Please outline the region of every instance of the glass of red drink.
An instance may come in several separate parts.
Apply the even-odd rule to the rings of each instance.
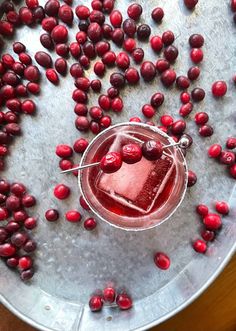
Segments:
[[[132,164],[123,163],[121,168],[117,172],[110,174],[103,173],[99,166],[88,168],[79,172],[78,182],[82,195],[89,206],[96,216],[114,226],[127,230],[142,230],[151,228],[160,224],[169,218],[176,210],[184,198],[187,186],[187,167],[185,159],[181,150],[178,146],[172,146],[164,149],[163,157],[156,161],[149,161],[143,157],[138,163]],[[119,152],[122,146],[129,143],[136,143],[141,144],[151,139],[157,140],[161,142],[163,146],[176,143],[169,136],[156,127],[145,124],[133,122],[128,122],[115,125],[105,130],[96,136],[89,145],[82,158],[80,166],[84,165],[99,162],[104,155],[109,152]]]

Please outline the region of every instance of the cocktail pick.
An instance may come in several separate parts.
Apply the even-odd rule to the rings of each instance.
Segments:
[[[164,149],[171,147],[179,146],[180,148],[184,149],[188,148],[191,144],[191,142],[188,136],[184,134],[178,142],[163,146],[163,150]],[[62,171],[61,170],[61,174],[69,173],[75,171],[80,171],[87,168],[98,166],[100,165],[100,162],[94,162],[96,163],[92,163],[81,166],[77,166],[77,167]]]

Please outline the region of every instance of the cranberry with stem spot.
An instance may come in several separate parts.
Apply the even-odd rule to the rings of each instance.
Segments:
[[[123,146],[122,145],[121,153],[122,161],[128,164],[132,164],[136,163],[140,161],[142,157],[142,150],[139,144],[131,143]]]
[[[24,281],[30,280],[33,276],[34,274],[34,270],[35,269],[31,268],[30,269],[22,271],[20,275],[21,279]]]
[[[213,241],[215,238],[215,232],[213,231],[207,230],[203,229],[205,230],[202,230],[201,235],[205,242],[206,240],[206,242]]]
[[[88,118],[84,116],[78,116],[75,121],[75,125],[78,130],[81,131],[87,131],[89,128],[90,123],[89,122]]]
[[[157,267],[163,270],[165,270],[169,269],[170,265],[170,261],[169,257],[165,254],[161,252],[157,252],[159,253],[156,253],[154,257],[154,261]]]
[[[149,37],[151,33],[151,29],[149,25],[145,24],[142,24],[138,26],[137,31],[137,36],[139,40],[144,41],[142,40],[147,40]]]
[[[58,220],[59,216],[59,214],[57,210],[55,209],[50,209],[45,212],[45,216],[46,220],[50,222],[54,222]]]
[[[120,153],[116,152],[110,152],[103,156],[103,157],[100,162],[100,166],[101,170],[105,173],[113,173],[117,171],[121,168],[122,164],[122,158]]]
[[[234,164],[236,159],[235,154],[233,152],[229,151],[222,151],[219,158],[220,162],[221,163],[226,165],[230,165],[229,166]]]
[[[84,227],[87,231],[91,231],[95,229],[97,225],[97,223],[95,219],[93,218],[89,218],[85,220],[84,223]]]
[[[141,63],[143,61],[144,55],[144,51],[140,48],[136,48],[132,51],[131,55],[133,59],[135,62],[136,63]]]
[[[162,144],[158,141],[154,140],[150,140],[144,143],[143,142],[142,149],[142,153],[144,157],[148,160],[153,161],[160,159],[163,153],[163,149]]]

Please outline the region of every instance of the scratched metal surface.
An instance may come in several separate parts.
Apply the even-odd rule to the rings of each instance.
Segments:
[[[54,87],[43,78],[42,94],[36,99],[38,107],[36,117],[25,116],[22,122],[24,135],[16,140],[8,160],[8,169],[2,176],[10,179],[24,182],[37,198],[38,204],[34,211],[39,219],[39,226],[34,235],[39,243],[36,261],[38,269],[32,282],[25,284],[20,281],[18,276],[7,269],[3,263],[0,264],[0,301],[16,314],[39,329],[60,331],[95,330],[144,330],[170,317],[198,296],[213,280],[227,262],[235,249],[236,229],[236,191],[235,182],[227,176],[224,168],[206,157],[206,148],[213,142],[224,143],[227,137],[236,133],[236,107],[235,88],[230,82],[228,94],[223,100],[215,101],[210,94],[211,83],[218,79],[224,79],[229,82],[236,66],[235,45],[236,29],[232,22],[232,16],[227,1],[200,1],[196,11],[191,14],[184,9],[182,0],[168,1],[161,0],[157,3],[164,8],[166,14],[162,25],[154,25],[150,18],[151,9],[157,4],[153,1],[139,1],[144,7],[143,20],[152,25],[153,34],[159,34],[168,29],[172,29],[177,37],[175,44],[179,47],[180,57],[175,65],[178,74],[184,74],[190,65],[188,43],[189,34],[200,32],[204,35],[206,42],[204,47],[205,59],[202,65],[202,78],[194,85],[204,87],[207,92],[204,102],[196,106],[191,119],[196,111],[205,110],[210,114],[210,122],[214,123],[215,133],[211,138],[201,139],[197,134],[197,130],[193,121],[188,121],[189,132],[193,134],[195,143],[187,157],[188,167],[198,173],[198,184],[188,191],[183,203],[170,220],[157,228],[139,233],[128,233],[101,222],[93,233],[86,232],[80,224],[68,224],[62,216],[58,224],[49,224],[43,218],[46,208],[57,207],[62,215],[69,208],[79,208],[78,199],[79,194],[75,178],[71,176],[62,177],[58,171],[58,161],[54,152],[56,145],[60,143],[72,143],[80,135],[74,126],[73,102],[70,97],[74,87],[70,77],[60,79],[60,87]],[[203,201],[212,207],[215,199],[223,199],[229,201],[231,208],[231,214],[224,219],[224,226],[220,234],[205,256],[197,255],[191,248],[190,241],[198,236],[199,220],[193,211],[196,204]],[[164,91],[166,95],[165,103],[154,119],[167,112],[175,115],[179,107],[179,94],[175,89],[165,90],[157,78],[153,83],[125,89],[122,94],[126,108],[121,116],[113,116],[114,124],[140,113],[141,106],[149,100],[151,95],[157,91]],[[119,288],[127,287],[134,298],[134,308],[126,312],[121,312],[114,308],[104,308],[100,314],[92,314],[87,305],[88,298],[95,289],[103,288],[110,280]],[[38,38],[41,29],[21,27],[14,38],[25,43],[31,56],[38,50],[43,50]],[[68,201],[59,204],[53,197],[53,186],[59,182],[67,183],[71,187],[73,193]],[[164,251],[171,257],[172,265],[168,271],[159,271],[155,266],[152,259],[154,251]],[[121,1],[118,6],[125,18],[126,7],[132,1]],[[147,59],[155,60],[158,56],[147,50],[147,45],[143,44]],[[96,104],[98,96],[90,94],[90,104]],[[108,86],[108,78],[103,79],[103,92]],[[12,53],[10,42],[3,51]],[[76,30],[76,23],[70,33],[71,37]],[[91,68],[88,72],[90,78],[94,76]],[[75,6],[80,2],[74,1]],[[53,52],[52,57],[57,58]]]

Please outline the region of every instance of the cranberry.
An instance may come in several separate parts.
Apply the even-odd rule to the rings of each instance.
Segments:
[[[112,121],[110,116],[103,116],[100,120],[100,124],[102,128],[107,128],[111,125]]]
[[[216,97],[222,97],[226,94],[227,90],[227,86],[226,82],[222,81],[219,81],[215,82],[212,86],[212,94]]]
[[[188,77],[191,81],[195,80],[199,77],[200,73],[200,68],[196,66],[191,67],[188,71]]]
[[[103,157],[100,162],[100,167],[103,172],[108,173],[112,173],[117,171],[121,168],[122,164],[122,158],[120,153],[114,152],[110,152],[103,156]]]
[[[128,83],[130,84],[134,84],[138,83],[139,79],[140,79],[139,72],[134,68],[128,68],[125,72],[125,77]]]
[[[92,296],[89,302],[89,306],[91,311],[93,312],[97,312],[101,310],[103,306],[103,301],[101,297],[99,296]]]
[[[123,29],[126,35],[129,37],[133,38],[136,32],[136,25],[134,20],[130,18],[126,19],[123,23]]]
[[[95,92],[100,92],[102,87],[101,81],[99,79],[95,79],[93,80],[92,80],[90,85],[92,90]]]
[[[13,51],[17,54],[21,54],[19,53],[25,52],[26,49],[25,45],[20,42],[14,42],[13,47]]]
[[[156,69],[153,63],[149,61],[144,61],[142,65],[140,71],[141,75],[145,81],[151,81],[155,78],[156,74]]]
[[[48,32],[50,33],[57,25],[58,23],[57,19],[53,17],[48,17],[43,19],[41,24],[43,29]]]
[[[122,29],[120,28],[115,28],[117,29],[113,29],[115,30],[111,32],[111,36],[112,40],[116,45],[121,46],[123,44],[124,38],[124,33]]]
[[[113,10],[110,15],[110,21],[113,27],[117,28],[121,27],[121,25],[123,18],[121,12],[118,10]]]
[[[201,48],[204,44],[204,39],[202,35],[198,34],[195,34],[191,35],[189,39],[189,43],[192,48]]]
[[[122,293],[118,295],[116,299],[116,302],[118,306],[121,310],[127,310],[131,308],[132,306],[132,300],[126,293]]]
[[[119,68],[124,69],[124,70],[128,68],[130,64],[130,60],[128,54],[125,52],[121,52],[117,55],[116,59],[116,63]]]
[[[221,154],[222,149],[221,145],[217,144],[213,144],[208,150],[208,156],[212,158],[218,158]]]
[[[81,207],[85,210],[88,210],[86,211],[90,210],[90,208],[87,204],[83,197],[81,196],[80,195],[80,199],[79,199]]]
[[[197,177],[196,175],[193,171],[189,170],[188,173],[188,182],[187,186],[190,187],[194,186],[195,185],[197,181]]]
[[[90,84],[90,80],[88,78],[84,77],[80,77],[78,78],[77,78],[75,82],[75,86],[79,89],[86,92],[89,90]]]
[[[111,101],[109,97],[105,95],[100,95],[100,96],[98,100],[99,105],[102,109],[107,110],[109,110],[111,105]]]
[[[207,249],[207,245],[206,242],[200,239],[196,240],[193,244],[193,247],[196,252],[204,254],[205,253]]]
[[[199,204],[196,208],[196,212],[201,216],[203,217],[207,215],[208,215],[209,211],[208,207],[207,206],[203,204]]]
[[[18,231],[20,228],[20,224],[14,221],[10,221],[5,227],[6,231],[10,233],[14,233]]]
[[[103,9],[103,5],[101,1],[97,0],[93,0],[91,3],[91,5],[92,9],[101,11]]]
[[[108,42],[104,41],[99,41],[98,43],[97,41],[95,48],[98,56],[102,56],[110,50],[110,44]]]
[[[0,144],[0,156],[4,156],[8,154],[8,148],[5,146],[1,146]]]
[[[82,115],[80,116],[86,116],[88,112],[88,109],[86,105],[78,103],[77,105],[76,103],[74,110],[75,114],[80,115],[78,116]]]
[[[26,219],[27,217],[28,219],[28,214],[23,210],[20,210],[13,212],[13,217],[16,222],[20,222],[20,223],[25,221]]]
[[[2,62],[5,68],[6,67],[8,69],[12,69],[13,66],[15,62],[14,58],[9,54],[5,54],[3,55],[2,56]]]
[[[205,230],[204,229],[201,233],[202,238],[207,242],[212,241],[214,241],[215,237],[215,232],[213,231]]]
[[[113,111],[117,112],[121,112],[123,109],[123,102],[121,98],[119,97],[114,98],[111,102],[111,107]]]
[[[44,7],[45,13],[49,16],[57,16],[60,6],[60,4],[58,0],[48,0],[45,5]]]
[[[118,96],[119,96],[119,90],[113,87],[110,87],[107,91],[108,96],[112,99],[113,99]]]
[[[3,257],[8,257],[12,256],[16,253],[16,249],[13,245],[9,243],[5,243],[5,244],[0,245],[0,256]]]
[[[193,108],[193,105],[190,101],[189,103],[182,105],[179,111],[179,113],[182,117],[186,117],[187,116],[192,112]]]
[[[94,22],[90,24],[88,28],[87,34],[91,41],[94,42],[99,42],[97,41],[101,40],[102,36],[102,30],[99,24],[95,22]]]
[[[145,24],[142,24],[138,26],[137,32],[137,36],[139,40],[144,40],[148,39],[151,33],[151,27],[150,29],[149,25]]]
[[[8,258],[6,262],[8,267],[12,268],[16,268],[18,266],[19,262],[19,258],[17,256],[13,256],[15,257]]]
[[[178,135],[183,133],[186,127],[186,122],[183,120],[178,120],[174,122],[171,127],[171,130],[174,135]]]
[[[83,153],[86,149],[88,145],[89,144],[87,140],[83,138],[80,138],[74,142],[73,148],[76,153]]]
[[[33,9],[37,7],[39,4],[38,0],[27,0],[25,1],[27,6],[29,9]]]
[[[113,66],[116,60],[116,56],[114,52],[110,51],[109,51],[103,55],[102,60],[103,63],[108,66]]]
[[[11,211],[18,210],[20,207],[21,203],[20,199],[17,196],[11,195],[7,198],[6,203],[6,205],[7,209]]]
[[[67,57],[69,53],[69,46],[65,44],[57,44],[56,47],[56,51],[57,55],[64,57]]]
[[[190,55],[192,62],[196,63],[200,63],[203,59],[204,55],[203,56],[203,51],[201,49],[197,48],[193,48],[190,53]]]
[[[7,100],[11,99],[15,97],[15,91],[13,87],[9,85],[6,85],[2,87],[0,91],[0,95],[6,100]]]
[[[40,78],[40,74],[39,70],[36,66],[32,65],[31,65],[27,67],[26,67],[24,71],[24,78],[31,82],[38,82],[39,78]]]
[[[232,149],[236,148],[236,138],[232,137],[231,137],[229,138],[228,138],[226,142],[226,146],[228,149]]]
[[[84,20],[88,18],[90,14],[90,11],[88,7],[81,5],[79,6],[77,6],[75,10],[77,16],[80,20]]]
[[[114,288],[110,287],[106,287],[103,291],[103,297],[105,302],[112,303],[115,301],[116,296],[116,292]]]
[[[67,64],[66,60],[62,58],[58,58],[55,62],[55,68],[58,73],[62,75],[66,75],[67,71]]]
[[[62,158],[67,158],[72,156],[73,152],[72,148],[70,146],[66,145],[58,145],[56,148],[56,152],[57,156],[61,157]]]
[[[10,190],[10,185],[6,180],[2,179],[0,181],[0,193],[3,193],[4,194],[9,192]]]
[[[207,229],[210,230],[217,230],[222,226],[222,222],[221,217],[217,214],[210,213],[204,217],[203,222]]]
[[[77,42],[80,44],[84,44],[87,40],[87,34],[83,31],[79,31],[78,33],[77,31],[76,38]]]
[[[75,223],[80,222],[81,218],[81,214],[77,211],[75,210],[71,210],[67,212],[66,212],[65,216],[67,221],[72,222],[70,223]]]
[[[150,41],[152,49],[156,52],[160,52],[162,50],[163,46],[162,38],[158,36],[153,36]]]
[[[151,105],[147,104],[145,104],[142,108],[142,112],[144,116],[147,116],[145,117],[150,118],[154,116],[155,114],[155,110]]]
[[[35,23],[41,23],[42,21],[45,17],[45,12],[42,6],[39,6],[37,7],[32,10],[33,12],[34,19]]]
[[[231,166],[229,170],[230,170],[230,175],[234,178],[236,179],[236,164],[235,164]]]
[[[144,143],[143,143],[142,147],[142,151],[143,155],[147,160],[154,161],[160,159],[163,153],[163,151],[162,144],[158,141],[154,140],[150,140]]]
[[[15,73],[20,76],[23,76],[25,67],[21,62],[16,62],[14,63],[12,68]]]
[[[176,81],[176,84],[179,89],[186,89],[190,86],[190,82],[188,78],[184,76],[179,76]]]
[[[46,220],[50,222],[53,222],[58,220],[59,216],[59,214],[57,210],[54,209],[50,209],[46,211],[45,216]]]
[[[192,89],[191,96],[193,100],[193,101],[197,102],[202,101],[205,97],[205,91],[201,88],[195,88],[193,91]]]
[[[197,125],[202,125],[207,123],[209,119],[209,117],[207,113],[203,112],[198,112],[200,113],[196,113],[195,117],[195,121]]]
[[[142,13],[142,6],[139,4],[134,3],[130,5],[129,6],[127,10],[127,13],[130,18],[136,21],[137,20],[139,19]]]
[[[78,58],[81,53],[81,46],[76,42],[72,42],[69,47],[69,50],[71,54],[74,58]]]
[[[76,63],[72,64],[72,65],[70,69],[70,73],[72,77],[77,78],[83,76],[83,70],[80,64],[79,63]]]
[[[101,62],[96,62],[94,66],[94,72],[97,76],[102,77],[105,73],[105,65]]]
[[[163,93],[158,92],[160,93],[156,93],[152,96],[151,100],[151,104],[154,108],[158,108],[159,107],[163,104],[164,100],[164,96]]]
[[[90,23],[86,20],[80,20],[78,26],[80,30],[80,31],[87,32],[89,24]]]
[[[37,63],[43,67],[48,68],[50,68],[52,65],[52,61],[51,57],[48,53],[41,51],[40,51],[35,54],[35,59]]]
[[[90,131],[94,134],[98,134],[101,130],[100,125],[97,121],[93,120],[90,122]]]
[[[90,18],[89,16],[90,22],[95,22],[102,26],[104,24],[105,20],[105,16],[102,12],[97,10],[93,10],[90,14]]]
[[[235,162],[235,154],[233,152],[227,151],[222,151],[220,155],[220,162],[223,164],[229,165],[233,165]]]
[[[140,161],[142,157],[142,150],[140,146],[138,144],[130,143],[131,144],[124,145],[121,150],[121,153],[122,161],[128,164],[131,164],[136,163]]]
[[[170,64],[167,60],[163,59],[159,59],[156,63],[156,68],[159,73],[163,73],[165,71],[170,68]]]
[[[36,200],[34,196],[27,194],[23,196],[21,200],[23,206],[27,208],[34,206],[36,204]]]
[[[25,228],[30,230],[34,229],[37,225],[37,222],[35,218],[31,217],[27,218],[24,222],[24,226]]]
[[[4,1],[3,1],[1,5],[1,9],[4,13],[8,13],[9,11],[13,11],[14,9],[14,4],[10,1],[6,0]]]
[[[62,25],[58,25],[54,27],[51,33],[51,36],[54,42],[57,43],[63,43],[67,42],[68,36],[68,31],[66,27]]]
[[[222,201],[217,201],[219,202],[216,202],[215,208],[217,212],[223,215],[227,215],[229,212],[229,206],[226,202]]]
[[[141,63],[143,61],[144,55],[144,51],[140,48],[135,48],[132,52],[132,56],[133,60],[137,63]]]
[[[65,186],[67,185],[62,184],[58,184],[54,189],[54,194],[56,198],[61,200],[65,199],[70,195],[70,191],[69,187]]]
[[[54,47],[53,40],[52,38],[49,34],[45,33],[46,34],[42,34],[40,37],[40,41],[43,46],[44,47],[48,49],[53,49]]]
[[[6,229],[2,227],[0,227],[0,244],[4,243],[5,242],[9,235]]]
[[[140,123],[143,121],[138,117],[131,117],[129,121],[129,122],[133,122]]]
[[[204,137],[208,137],[212,135],[214,131],[212,127],[211,126],[206,124],[206,125],[201,126],[199,129],[199,134]]]
[[[161,74],[161,80],[164,86],[168,87],[174,84],[174,83],[176,79],[176,74],[174,70],[170,69],[166,70]]]
[[[87,101],[87,93],[79,89],[77,89],[73,91],[72,97],[75,102],[82,103],[86,103]]]
[[[153,20],[158,23],[160,23],[162,20],[164,16],[164,12],[162,8],[158,7],[156,8],[154,8],[151,15]]]
[[[154,257],[154,261],[157,267],[163,270],[167,270],[170,266],[170,261],[169,257],[166,254],[159,252],[157,253],[156,253]]]
[[[116,88],[120,88],[124,87],[125,83],[125,78],[123,74],[117,72],[113,73],[110,77],[110,82],[112,86]]]
[[[97,107],[91,107],[89,111],[89,113],[92,119],[97,120],[101,119],[103,115],[103,112],[101,108]]]
[[[113,11],[114,5],[114,0],[103,0],[103,4],[102,2],[103,7],[103,11],[106,13],[111,13],[112,9]]]
[[[30,269],[22,271],[20,276],[23,281],[24,281],[28,280],[32,278],[34,274],[34,271],[31,267]]]
[[[21,106],[22,112],[23,112],[27,114],[33,114],[35,112],[36,108],[36,107],[35,103],[31,100],[27,100],[23,101],[23,102]]]
[[[32,259],[28,256],[22,256],[21,258],[20,256],[19,263],[19,268],[22,270],[26,270],[30,268],[31,268],[31,267],[33,263]]]
[[[26,192],[26,188],[23,184],[19,183],[15,183],[11,185],[11,193],[12,193],[18,197],[22,197],[25,192]]]
[[[87,117],[83,116],[78,116],[75,121],[75,125],[78,130],[81,131],[87,131],[89,128],[89,124],[90,126],[89,119],[88,121]]]
[[[164,51],[164,55],[167,61],[171,62],[172,64],[177,58],[179,53],[177,48],[175,46],[171,45],[167,47],[166,47]]]
[[[190,102],[190,94],[187,92],[182,92],[180,96],[180,99],[183,104],[186,104]]]
[[[103,33],[103,37],[107,39],[111,39],[112,31],[113,31],[112,27],[108,24],[103,24],[102,29]]]
[[[25,252],[30,253],[35,251],[37,247],[37,245],[33,240],[29,240],[24,244],[23,249]]]
[[[136,47],[136,41],[132,38],[127,38],[129,39],[125,39],[123,44],[123,48],[128,52],[131,53]]]
[[[95,219],[93,218],[89,218],[85,220],[84,223],[84,227],[87,231],[91,231],[95,229],[97,225],[97,223]]]
[[[175,38],[174,33],[171,31],[165,31],[162,35],[162,41],[165,46],[169,46],[170,45],[174,42]]]
[[[69,25],[71,25],[73,21],[74,17],[74,15],[72,9],[67,5],[64,5],[60,6],[58,13],[58,17],[65,23]]]
[[[187,8],[191,10],[194,9],[198,2],[198,0],[184,0],[184,3]]]
[[[21,22],[27,25],[31,25],[34,21],[33,13],[32,12],[29,8],[25,7],[21,7],[19,11],[19,15]]]
[[[10,123],[6,125],[5,126],[5,130],[7,134],[10,134],[14,136],[22,134],[21,133],[21,129],[19,125],[15,123]]]
[[[65,159],[61,159],[63,160],[60,160],[59,165],[60,169],[63,170],[67,170],[72,168],[73,167],[73,163],[69,160]]]
[[[166,127],[168,127],[172,125],[174,121],[172,117],[173,116],[168,115],[164,115],[162,116],[161,116],[160,120],[162,125]]]

